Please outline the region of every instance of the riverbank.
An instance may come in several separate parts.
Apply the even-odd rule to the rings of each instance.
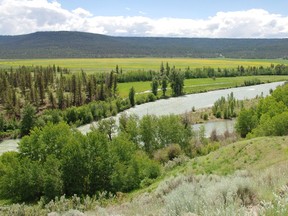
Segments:
[[[278,86],[284,84],[284,82],[277,82],[273,83],[270,83],[252,86],[235,88],[220,90],[213,91],[202,93],[187,95],[179,97],[159,100],[139,105],[124,111],[128,116],[133,114],[137,115],[141,118],[147,114],[159,116],[172,114],[179,115],[188,112],[192,111],[193,106],[197,110],[212,107],[215,101],[222,97],[227,97],[232,91],[235,99],[240,100],[251,99],[261,95],[266,96],[270,94],[270,89],[274,89]],[[91,127],[95,126],[97,122],[92,122],[92,123],[81,126],[77,128],[81,133],[85,134],[89,132]],[[19,140],[15,141],[14,139],[3,141],[6,143],[10,143],[12,149],[17,150],[17,143]],[[113,117],[117,121],[122,113],[120,113]],[[3,146],[3,142],[0,143],[0,148],[4,147]]]

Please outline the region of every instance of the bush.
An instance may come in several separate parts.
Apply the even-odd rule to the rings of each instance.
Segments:
[[[172,144],[164,148],[157,150],[154,154],[154,159],[159,162],[161,163],[165,163],[170,160],[172,160],[177,157],[181,155],[182,153],[182,152],[181,148],[179,144]]]
[[[159,185],[157,189],[158,196],[164,200],[163,206],[165,215],[183,215],[188,212],[200,215],[236,215],[244,215],[248,209],[248,205],[256,205],[256,192],[251,181],[251,177],[247,176],[240,176],[236,173],[234,175],[223,177],[213,175],[207,176],[179,176]]]
[[[157,98],[153,93],[149,93],[147,96],[149,102],[152,102],[157,100]]]
[[[137,95],[136,100],[136,104],[139,105],[145,103],[146,103],[146,99],[145,95]]]

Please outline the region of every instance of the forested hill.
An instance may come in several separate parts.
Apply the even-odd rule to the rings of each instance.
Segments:
[[[218,57],[222,56],[232,58],[282,58],[288,56],[288,39],[219,39],[197,38],[171,38],[149,37],[115,37],[89,33],[77,32],[68,32],[62,31],[60,32],[38,32],[26,35],[12,36],[0,36],[0,59],[17,58],[81,58],[124,57],[193,57],[197,58]]]

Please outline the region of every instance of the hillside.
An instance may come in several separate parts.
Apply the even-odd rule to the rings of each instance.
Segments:
[[[98,210],[97,214],[102,215],[112,215],[116,214],[125,215],[195,215],[221,215],[287,215],[288,211],[287,205],[285,200],[288,196],[287,180],[288,172],[287,168],[288,160],[288,137],[262,137],[253,139],[237,142],[222,148],[205,156],[194,158],[167,173],[162,180],[141,191],[138,191],[132,201],[118,205],[113,205],[105,208],[105,210]],[[279,203],[273,203],[276,199]],[[92,215],[90,211],[86,215]]]
[[[197,38],[174,38],[144,37],[115,37],[90,33],[76,32],[68,32],[63,31],[59,32],[38,32],[26,35],[10,36],[0,36],[0,59],[18,59],[41,58],[92,58],[115,57],[188,57],[201,58],[218,57],[222,56],[232,58],[282,58],[288,56],[288,39],[219,39]]]
[[[219,149],[207,155],[188,160],[176,160],[172,162],[166,167],[166,171],[160,179],[149,186],[137,191],[127,194],[119,193],[117,196],[106,199],[104,193],[96,200],[87,197],[83,199],[83,203],[75,195],[71,199],[67,199],[63,196],[55,201],[49,203],[43,207],[43,200],[34,206],[24,205],[14,205],[9,208],[10,214],[21,212],[28,214],[37,212],[37,215],[45,215],[49,212],[54,215],[62,214],[69,215],[75,214],[84,215],[154,215],[240,215],[280,215],[287,215],[288,211],[288,207],[287,203],[288,193],[287,181],[288,173],[287,167],[288,163],[288,136],[284,137],[262,137],[249,140],[240,141]],[[2,208],[2,213],[9,216],[8,209]]]

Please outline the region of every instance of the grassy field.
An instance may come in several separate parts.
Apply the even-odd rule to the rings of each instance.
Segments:
[[[245,80],[249,80],[255,78],[247,76],[245,77],[233,77],[221,78],[217,78],[214,80],[210,78],[192,79],[186,79],[184,85],[184,89],[185,93],[189,94],[190,93],[196,93],[206,91],[235,87],[243,85]],[[133,86],[135,89],[136,93],[142,93],[151,90],[151,82],[132,82],[128,83],[119,83],[118,86],[119,95],[122,97],[127,97],[129,92],[129,89]],[[283,81],[288,80],[288,76],[257,76],[258,77],[255,77],[263,82],[272,82]],[[168,90],[168,94],[172,92]],[[160,96],[163,92],[159,92]]]
[[[161,62],[165,63],[168,62],[170,66],[176,65],[174,66],[180,69],[184,69],[188,67],[193,68],[211,67],[216,68],[234,68],[239,65],[243,65],[244,67],[251,66],[270,66],[271,63],[278,64],[287,64],[288,60],[276,59],[209,59],[181,58],[103,58],[99,59],[38,59],[16,60],[0,60],[0,68],[6,68],[22,66],[23,65],[28,66],[35,65],[42,66],[55,65],[67,68],[74,72],[80,71],[82,69],[86,72],[109,72],[117,66],[117,65],[125,71],[152,70],[159,70]]]

